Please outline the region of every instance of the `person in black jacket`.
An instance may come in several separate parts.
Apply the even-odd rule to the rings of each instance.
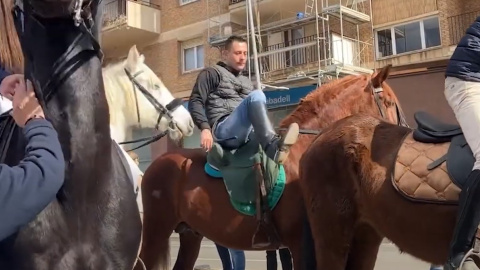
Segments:
[[[236,149],[248,141],[250,135],[254,134],[257,140],[262,146],[267,156],[279,163],[283,163],[287,157],[289,148],[298,139],[299,129],[298,124],[292,123],[283,137],[277,135],[267,115],[266,100],[265,95],[261,89],[253,90],[252,82],[246,77],[241,74],[246,65],[247,53],[247,44],[245,39],[237,36],[231,36],[226,42],[222,55],[224,60],[211,67],[206,68],[199,74],[191,94],[188,107],[196,126],[201,130],[201,145],[207,152],[211,149],[214,137],[219,144],[230,149]]]
[[[0,241],[17,232],[20,228],[33,220],[56,196],[64,181],[65,165],[63,153],[59,142],[57,133],[50,122],[46,120],[43,111],[34,95],[33,87],[30,82],[25,83],[22,75],[10,75],[0,79],[0,94],[12,100],[13,104],[12,115],[17,125],[23,128],[23,133],[27,141],[24,159],[16,166],[10,167],[5,164],[0,164]],[[0,70],[0,74],[6,74],[4,70]]]
[[[445,270],[449,270],[458,269],[460,265],[473,245],[473,241],[475,233],[480,221],[480,17],[478,17],[474,23],[467,29],[466,33],[457,46],[447,66],[445,84],[445,96],[455,115],[462,129],[467,142],[471,149],[475,157],[476,161],[472,170],[460,194],[459,203],[459,207],[455,229],[451,242],[448,260],[444,267]]]

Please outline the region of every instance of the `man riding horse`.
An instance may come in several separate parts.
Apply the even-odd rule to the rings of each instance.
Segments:
[[[211,67],[204,69],[198,76],[189,101],[189,110],[196,125],[201,131],[201,146],[207,151],[211,150],[214,139],[223,147],[231,149],[237,149],[246,143],[253,133],[268,157],[282,165],[287,158],[289,147],[296,142],[299,132],[298,124],[292,123],[283,137],[277,135],[267,115],[266,96],[260,88],[252,91],[253,87],[251,80],[241,74],[246,64],[247,54],[247,41],[239,36],[231,36],[226,41],[222,55],[224,60]],[[257,88],[262,87],[258,84]]]

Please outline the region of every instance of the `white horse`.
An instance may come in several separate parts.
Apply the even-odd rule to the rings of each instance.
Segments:
[[[118,143],[122,142],[130,138],[131,129],[137,127],[150,128],[154,128],[158,127],[158,133],[167,131],[170,138],[174,140],[178,140],[182,137],[192,135],[194,128],[193,121],[190,114],[187,109],[180,105],[170,110],[168,115],[163,115],[157,126],[158,119],[161,113],[147,98],[140,90],[138,85],[142,86],[165,110],[174,99],[172,95],[163,83],[157,76],[144,62],[144,56],[140,55],[135,45],[132,46],[126,59],[117,63],[111,64],[107,66],[102,70],[106,95],[109,107],[111,136],[114,141]],[[130,167],[133,177],[134,189],[136,191],[138,184],[137,180],[144,174],[125,151],[123,147],[121,147]],[[11,101],[0,96],[0,114],[12,108]],[[134,77],[133,80],[127,75],[127,71]],[[134,81],[139,84],[135,85]]]
[[[151,128],[156,128],[160,113],[152,104],[127,74],[125,69],[131,74],[135,81],[151,94],[158,102],[162,107],[167,108],[167,104],[172,102],[174,98],[168,89],[153,71],[144,63],[145,57],[139,53],[135,45],[132,46],[126,59],[117,63],[107,65],[102,71],[106,95],[109,106],[111,136],[117,143],[125,141],[131,138],[131,130],[136,127]],[[172,129],[168,117],[162,117],[158,125],[158,132],[168,131],[168,135],[174,140],[178,140],[183,136],[188,136],[192,135],[194,127],[193,121],[190,114],[187,109],[180,105],[170,113],[176,124]],[[138,179],[142,174],[140,170],[128,155],[127,159],[131,168],[134,179]]]
[[[174,98],[168,89],[152,70],[144,63],[145,59],[137,50],[135,45],[130,48],[128,56],[125,60],[106,66],[103,70],[103,76],[107,99],[110,109],[110,121],[112,138],[118,141],[125,141],[129,136],[130,130],[135,127],[152,128],[156,126],[159,115],[158,111],[139,89],[134,84],[125,71],[126,68],[131,75],[135,77],[136,82],[143,87],[165,108]],[[170,138],[177,140],[183,136],[190,136],[193,132],[194,126],[193,121],[187,109],[182,106],[178,106],[171,114],[176,124],[176,128],[172,129],[169,123],[168,117],[163,117],[160,122],[159,127],[160,132],[168,130]]]

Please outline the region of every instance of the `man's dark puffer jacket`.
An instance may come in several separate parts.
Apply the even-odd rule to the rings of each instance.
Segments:
[[[480,15],[471,26],[467,29],[466,33],[460,41],[455,50],[447,66],[446,72],[446,76],[453,77],[468,81],[480,82]]]

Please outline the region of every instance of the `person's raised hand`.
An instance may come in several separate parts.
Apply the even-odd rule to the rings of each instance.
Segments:
[[[14,89],[14,93],[12,103],[13,106],[12,115],[15,121],[19,126],[23,128],[28,121],[33,118],[45,118],[43,110],[40,105],[35,95],[33,86],[31,82],[29,81],[26,82],[22,79],[16,86]]]
[[[14,99],[13,98],[14,93],[15,89],[20,82],[25,80],[23,74],[14,74],[8,76],[3,79],[0,85],[0,94],[10,100]]]

